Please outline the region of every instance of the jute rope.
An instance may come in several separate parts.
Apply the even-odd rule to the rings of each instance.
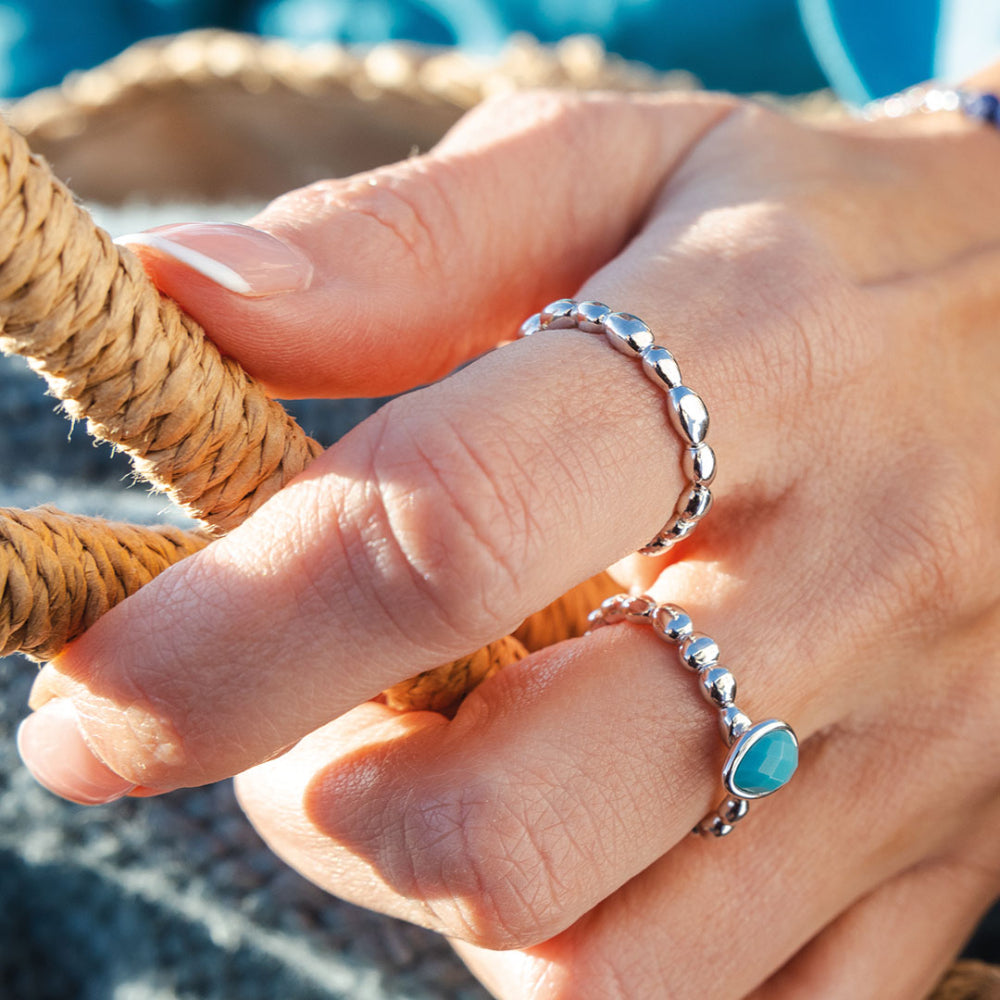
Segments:
[[[0,508],[0,562],[5,576],[1,601],[0,656],[18,650],[40,660],[52,657],[97,618],[170,565],[208,544],[209,537],[170,526],[150,528],[67,514],[48,506],[29,511]]]
[[[929,1000],[1000,1000],[1000,968],[982,962],[969,960],[960,960],[955,962],[935,990]]]
[[[222,532],[234,527],[310,462],[322,450],[234,361],[223,358],[199,328],[173,301],[159,295],[132,254],[115,246],[41,160],[31,156],[25,141],[4,124],[0,136],[0,350],[26,356],[73,419],[86,419],[89,433],[129,453],[136,471],[194,516]]]

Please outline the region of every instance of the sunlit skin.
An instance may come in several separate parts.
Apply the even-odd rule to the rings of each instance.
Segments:
[[[241,805],[275,852],[328,892],[444,932],[497,998],[922,998],[997,894],[1000,877],[1000,291],[1000,133],[948,114],[873,123],[800,124],[725,97],[570,97],[542,93],[494,101],[469,114],[434,151],[363,178],[324,182],[280,198],[252,223],[303,252],[316,270],[308,290],[250,298],[225,289],[148,246],[136,248],[155,280],[197,317],[221,346],[282,396],[374,395],[426,384],[511,337],[521,320],[555,297],[592,298],[643,317],[709,406],[719,469],[714,509],[670,559],[625,558],[660,529],[685,482],[661,397],[635,364],[590,334],[554,331],[500,347],[433,385],[400,398],[358,427],[238,530],[164,574],[108,615],[41,675],[33,703],[71,696],[90,746],[141,792],[200,784],[236,774]],[[613,563],[621,585],[681,604],[720,645],[739,683],[738,703],[755,719],[786,718],[802,742],[799,773],[722,840],[689,837],[690,828],[719,801],[722,749],[714,717],[670,651],[645,627],[622,624],[532,655],[473,692],[452,722],[430,713],[397,714],[369,699],[391,684],[494,639],[580,580]]]

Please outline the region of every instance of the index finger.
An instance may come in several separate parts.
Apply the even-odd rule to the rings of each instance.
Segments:
[[[446,382],[397,401],[335,446],[280,495],[227,538],[165,574],[102,621],[46,670],[41,697],[72,698],[90,748],[128,782],[159,789],[204,783],[242,771],[390,685],[477,647],[513,629],[523,617],[652,537],[682,487],[675,437],[665,424],[660,394],[633,371],[608,383],[608,367],[633,365],[585,334],[567,334],[557,342],[534,340],[485,358]],[[581,162],[589,181],[516,193],[508,232],[529,232],[543,211],[555,224],[564,219],[566,252],[589,247],[607,207],[634,178]],[[690,140],[730,106],[710,102],[682,112],[680,130]],[[660,141],[660,176],[683,150],[676,138]],[[642,444],[620,455],[619,428],[628,421]],[[523,170],[544,169],[552,154],[542,143]],[[417,324],[404,356],[419,355],[426,329]],[[535,252],[530,238],[512,243],[505,259]],[[672,108],[660,108],[664,134],[677,132]],[[627,201],[633,227],[644,209],[630,190]],[[600,204],[580,197],[603,187]],[[484,174],[479,195],[487,197],[492,175]],[[473,266],[469,286],[484,279]],[[632,491],[622,506],[622,482]]]

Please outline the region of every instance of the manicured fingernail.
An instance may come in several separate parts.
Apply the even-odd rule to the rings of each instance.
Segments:
[[[37,782],[58,796],[82,805],[96,805],[111,802],[125,795],[136,786],[112,771],[95,756],[84,740],[74,706],[67,699],[59,698],[48,702],[22,722],[17,733],[17,747],[23,762]]]
[[[244,225],[232,223],[190,223],[158,227],[146,232],[121,236],[114,241],[125,246],[144,246],[173,259],[230,291],[246,297],[258,297],[303,290],[309,287],[313,274],[312,262],[301,251],[266,232]]]

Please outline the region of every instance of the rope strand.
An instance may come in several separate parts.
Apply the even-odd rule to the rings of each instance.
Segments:
[[[209,541],[207,534],[188,532],[172,526],[144,527],[67,513],[48,506],[28,511],[0,508],[0,656],[19,651],[34,659],[48,659],[92,625],[100,616],[172,564],[204,547]]]
[[[89,433],[128,453],[138,474],[218,534],[240,523],[315,458],[322,449],[234,361],[222,357],[200,326],[154,288],[134,254],[113,244],[42,161],[30,155],[24,139],[0,123],[0,349],[26,357],[73,419],[86,419]]]

